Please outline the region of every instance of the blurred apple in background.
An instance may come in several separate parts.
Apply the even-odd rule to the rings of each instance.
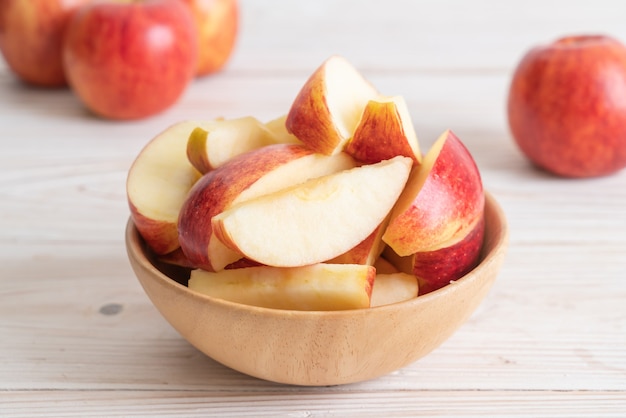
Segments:
[[[239,6],[237,0],[182,0],[190,6],[196,22],[199,44],[199,54],[196,75],[201,76],[217,72],[224,67],[231,55],[237,38],[239,22]]]
[[[589,177],[607,175],[626,167],[626,48],[618,40],[605,36],[582,36],[563,37],[550,44],[536,47],[527,52],[518,65],[513,75],[508,98],[508,119],[512,134],[523,153],[536,165],[563,177]]]
[[[87,4],[78,10],[68,24],[63,52],[64,63],[69,84],[88,108],[100,116],[113,119],[137,119],[161,112],[176,102],[194,77],[198,58],[198,41],[193,17],[189,7],[179,0],[147,0],[139,2],[132,1],[116,2],[106,1]]]
[[[71,16],[79,6],[91,0],[0,0],[0,49],[10,69],[22,80],[28,83],[44,87],[53,87],[64,86],[66,82],[62,62],[62,40],[65,27]]]

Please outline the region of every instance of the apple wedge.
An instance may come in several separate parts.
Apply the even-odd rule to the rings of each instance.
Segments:
[[[294,267],[323,262],[346,252],[367,238],[386,217],[400,195],[408,178],[412,165],[411,158],[399,156],[373,165],[365,165],[308,181],[302,184],[258,197],[233,206],[213,217],[211,223],[215,234],[228,248],[262,264],[280,267]]]
[[[376,268],[377,274],[383,274],[396,273],[401,271],[389,261],[385,257],[381,255],[375,261],[373,265]]]
[[[189,289],[209,296],[239,303],[267,308],[312,311],[323,311],[368,308],[376,274],[373,266],[338,264],[316,264],[307,266],[290,268],[281,268],[264,266],[209,272],[202,270],[192,270],[188,284]]]
[[[418,296],[419,291],[417,278],[414,275],[400,272],[394,273],[377,273],[372,291],[370,303],[371,307],[381,306],[404,301],[412,299]]]
[[[383,222],[377,226],[373,232],[368,237],[346,252],[328,261],[328,263],[347,264],[362,264],[373,265],[380,256],[384,249],[385,245],[382,240],[382,236],[385,230],[389,217],[387,216]]]
[[[305,83],[297,95],[287,115],[286,124],[287,130],[312,149],[318,152],[329,155],[341,152],[345,144],[353,134],[368,101],[378,95],[377,91],[345,58],[338,56],[332,56],[319,66]]]
[[[286,114],[279,117],[273,119],[265,123],[265,127],[273,134],[275,142],[278,143],[301,143],[301,141],[294,135],[287,131],[286,124],[287,115]]]
[[[374,163],[400,155],[412,158],[416,165],[421,163],[422,157],[418,140],[406,102],[402,96],[381,96],[368,102],[352,137],[345,146],[344,151],[351,155],[358,161],[368,164]]]
[[[425,156],[422,164],[414,170],[402,194],[392,212],[390,221],[383,236],[383,241],[400,256],[407,256],[418,252],[431,251],[462,239],[473,229],[483,216],[485,198],[480,174],[472,156],[455,134],[448,130],[439,137]]]
[[[169,253],[157,256],[157,260],[163,263],[184,268],[188,268],[190,269],[195,267],[188,259],[180,247]]]
[[[228,248],[220,241],[215,238],[211,218],[232,206],[250,199],[302,183],[310,179],[349,169],[355,166],[354,160],[345,153],[329,156],[315,153],[302,145],[294,144],[274,144],[241,154],[203,176],[190,191],[180,211],[178,222],[178,239],[183,251],[192,264],[209,271],[218,271],[243,257],[240,252]]]
[[[127,198],[132,218],[139,232],[150,248],[157,254],[167,254],[179,247],[177,227],[177,221],[180,209],[192,185],[199,179],[201,174],[189,162],[186,155],[187,140],[190,134],[196,127],[209,125],[213,122],[182,121],[167,128],[149,141],[136,157],[129,170],[126,183]]]
[[[385,249],[384,254],[386,258],[403,272],[418,278],[420,295],[426,294],[443,287],[467,274],[478,264],[484,239],[484,217],[481,217],[478,223],[470,230],[466,236],[453,243],[449,243],[443,247],[433,250],[418,252],[409,256],[399,257],[389,246]]]
[[[219,120],[207,126],[195,128],[190,134],[187,145],[187,156],[192,165],[199,171],[204,174],[222,165],[227,161],[240,154],[271,144],[277,143],[275,136],[266,126],[254,117],[248,116],[242,118]]]

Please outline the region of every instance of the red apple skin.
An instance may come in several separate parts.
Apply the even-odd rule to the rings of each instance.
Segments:
[[[508,120],[512,135],[522,152],[536,165],[559,176],[575,178],[595,177],[612,174],[626,166],[626,47],[615,39],[605,36],[582,35],[562,38],[550,44],[536,47],[527,52],[518,65],[513,75],[508,98]]]
[[[328,261],[328,263],[351,264],[364,264],[373,265],[380,256],[386,245],[382,242],[381,238],[388,220],[386,219],[366,238],[360,243],[345,253]]]
[[[453,132],[448,130],[444,134],[446,139],[438,156],[423,185],[407,209],[397,215],[393,214],[383,238],[400,256],[408,256],[414,253],[439,248],[457,237],[464,236],[482,215],[484,208],[484,190],[479,169],[467,148]]]
[[[410,120],[403,121],[403,113],[397,108],[402,105],[406,108],[404,101],[400,102],[370,100],[365,108],[360,121],[352,137],[344,147],[344,151],[351,155],[357,160],[366,164],[371,164],[400,155],[412,158],[415,164],[419,166],[422,157],[417,145],[415,150],[411,145],[410,140],[412,134],[407,129],[413,130],[413,126]],[[418,142],[415,136],[415,142]]]
[[[417,253],[413,255],[413,274],[418,278],[419,286],[419,296],[441,288],[453,281],[462,277],[473,269],[478,264],[484,239],[485,226],[484,217],[482,215],[478,222],[468,235],[456,243],[450,246],[431,251]]]
[[[29,84],[41,87],[61,87],[67,84],[62,62],[62,42],[65,29],[69,20],[78,7],[92,0],[0,0],[0,49],[10,69],[23,81]]]
[[[190,6],[196,23],[199,45],[198,61],[196,75],[202,76],[214,73],[222,70],[233,53],[239,30],[239,5],[238,0],[182,0]]]
[[[178,246],[178,233],[176,224],[170,224],[159,220],[155,220],[143,215],[139,209],[129,200],[129,205],[133,220],[137,229],[144,240],[153,252],[159,255],[163,255],[175,250]]]
[[[245,190],[264,175],[279,166],[312,152],[306,148],[299,145],[278,144],[264,147],[235,157],[225,164],[201,177],[191,189],[186,200],[181,209],[178,224],[178,239],[185,255],[192,264],[200,268],[210,271],[216,270],[210,260],[207,251],[213,230],[211,222],[212,217],[223,211]]]
[[[101,117],[122,120],[138,119],[150,116],[165,110],[176,102],[194,77],[197,63],[198,43],[193,17],[189,8],[179,0],[147,0],[140,2],[95,2],[80,8],[68,24],[64,45],[63,59],[69,84],[88,108]]]

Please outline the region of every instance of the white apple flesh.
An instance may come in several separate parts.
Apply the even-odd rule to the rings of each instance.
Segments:
[[[301,141],[294,135],[289,132],[286,127],[286,122],[287,116],[286,114],[270,120],[265,123],[265,127],[273,134],[275,139],[277,143],[301,143]]]
[[[378,95],[377,91],[345,58],[338,56],[332,56],[323,63],[308,79],[296,97],[287,115],[286,124],[287,130],[312,149],[323,154],[334,154],[342,151],[345,144],[352,136],[361,117],[363,110],[370,99],[374,98]]]
[[[179,211],[189,191],[201,175],[190,163],[186,157],[187,137],[197,126],[205,126],[212,122],[184,121],[170,126],[151,140],[140,152],[129,169],[126,186],[127,198],[132,218],[138,230],[150,248],[157,254],[167,254],[179,247],[177,225]]]
[[[308,180],[354,167],[355,163],[351,157],[343,153],[333,156],[327,156],[313,152],[302,145],[292,144],[276,144],[257,149],[238,156],[216,169],[204,175],[191,190],[181,210],[178,223],[179,239],[183,251],[192,264],[209,271],[219,271],[244,256],[239,251],[227,247],[216,238],[211,220],[214,216],[236,204],[304,182]],[[257,218],[255,222],[262,222],[262,218]]]
[[[403,189],[408,177],[413,163],[410,158],[400,156],[376,164],[365,165],[308,181],[302,184],[249,200],[222,212],[212,218],[212,227],[216,235],[226,246],[250,259],[266,265],[282,267],[294,267],[317,263],[334,258],[356,246],[375,230],[389,213]]]
[[[249,116],[235,119],[218,120],[208,126],[196,128],[190,135],[187,147],[187,156],[196,169],[204,174],[222,165],[237,155],[272,144],[277,143],[277,139],[267,127],[254,117]]]
[[[293,310],[322,311],[368,308],[376,273],[373,266],[343,264],[316,264],[307,266],[290,268],[280,268],[264,266],[209,272],[202,270],[192,270],[188,284],[190,289],[209,296],[243,304],[268,308]]]
[[[373,307],[386,305],[406,301],[417,297],[419,292],[418,287],[418,280],[414,275],[401,272],[391,273],[377,273],[371,297],[370,306]]]

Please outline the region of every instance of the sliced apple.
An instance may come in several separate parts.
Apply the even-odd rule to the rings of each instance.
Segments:
[[[371,164],[400,155],[412,158],[415,164],[421,164],[422,157],[418,140],[406,102],[402,96],[381,96],[368,102],[352,137],[345,146],[344,150],[360,162]]]
[[[126,185],[128,202],[132,218],[139,232],[150,248],[157,254],[167,254],[179,247],[177,227],[177,221],[180,209],[191,187],[199,179],[200,174],[189,162],[186,155],[187,140],[191,132],[198,126],[206,126],[213,122],[185,121],[170,126],[156,136],[140,151],[129,170]]]
[[[276,309],[319,311],[356,309],[369,307],[372,288],[376,275],[374,266],[338,264],[315,264],[307,266],[290,268],[280,268],[264,266],[209,272],[202,270],[192,270],[188,285],[190,289],[209,296],[243,304]]]
[[[277,143],[275,136],[266,126],[254,117],[248,116],[240,118],[219,120],[203,127],[199,127],[193,130],[189,136],[187,147],[187,156],[192,165],[199,171],[204,174],[222,165],[227,161],[240,154],[268,145]]]
[[[389,217],[387,216],[383,222],[377,226],[373,232],[368,237],[346,252],[328,261],[328,263],[347,264],[361,264],[374,265],[374,264],[384,250],[385,245],[382,240],[382,236],[385,230]]]
[[[189,260],[184,253],[180,247],[179,247],[173,251],[169,253],[157,256],[157,258],[160,262],[180,267],[187,268],[196,268]]]
[[[370,306],[373,307],[396,303],[412,299],[418,296],[419,291],[418,286],[418,280],[414,275],[400,272],[394,273],[377,273],[371,297]]]
[[[385,249],[384,256],[403,272],[418,278],[420,295],[426,294],[443,287],[467,274],[478,264],[484,239],[484,217],[481,216],[479,222],[469,231],[467,235],[456,241],[438,249],[420,252],[404,257],[400,257],[389,247]]]
[[[369,100],[375,98],[378,94],[376,90],[345,58],[338,56],[332,56],[319,66],[306,82],[297,95],[287,115],[286,124],[287,130],[312,149],[318,152],[329,155],[340,152],[353,133]]]
[[[302,184],[258,197],[233,206],[212,218],[213,232],[226,246],[250,259],[266,265],[284,267],[292,267],[313,264],[334,258],[354,247],[365,239],[386,217],[402,191],[411,170],[412,159],[399,156],[373,165],[365,165],[308,181]]]
[[[302,145],[292,144],[275,144],[251,151],[233,158],[221,166],[204,175],[196,184],[190,192],[180,211],[178,228],[181,247],[188,259],[197,267],[216,272],[243,257],[237,250],[227,248],[223,243],[215,238],[211,221],[212,217],[234,205],[264,194],[272,193],[308,180],[354,167],[355,163],[351,157],[344,153],[333,156],[325,156],[314,152]]]
[[[422,164],[413,171],[404,191],[398,201],[391,214],[391,219],[383,236],[383,241],[401,256],[407,256],[417,252],[432,251],[464,238],[482,217],[484,209],[484,191],[479,171],[470,153],[457,137],[449,129],[439,137],[425,156]]]
[[[376,259],[374,263],[374,267],[376,268],[377,274],[383,274],[396,273],[401,271],[389,261],[385,257],[381,255]]]
[[[286,124],[287,115],[286,114],[279,117],[273,119],[265,123],[265,127],[273,134],[275,142],[278,143],[301,143],[301,141],[294,135],[287,131]]]

